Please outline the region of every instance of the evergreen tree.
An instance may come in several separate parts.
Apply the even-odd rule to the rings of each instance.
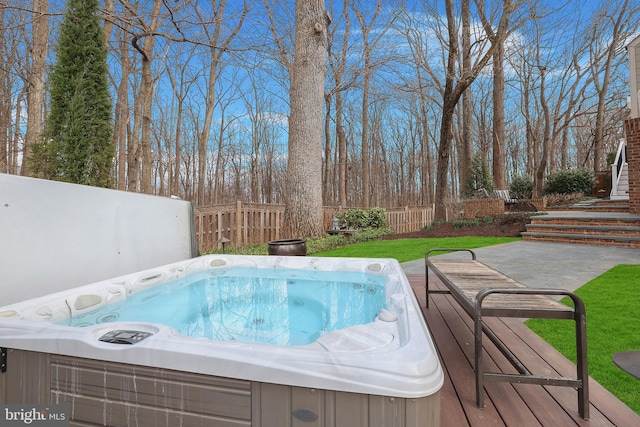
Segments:
[[[486,161],[478,153],[472,157],[471,167],[468,171],[467,176],[467,180],[465,183],[463,190],[463,196],[468,197],[474,197],[479,189],[484,189],[491,193],[494,188],[493,181]]]
[[[31,166],[35,176],[57,180],[102,187],[111,187],[111,174],[115,149],[112,139],[112,104],[107,81],[107,53],[99,17],[97,0],[69,0],[60,30],[56,52],[57,56],[49,81],[50,103],[43,139],[33,147]]]

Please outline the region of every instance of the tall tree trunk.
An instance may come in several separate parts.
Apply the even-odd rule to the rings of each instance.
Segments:
[[[361,164],[362,186],[362,208],[367,209],[370,205],[370,190],[371,184],[370,169],[369,130],[369,114],[368,110],[369,106],[370,75],[371,71],[370,60],[370,51],[365,47],[365,60],[364,81],[362,101],[361,130]]]
[[[447,63],[447,69],[445,81],[445,89],[443,94],[442,117],[440,127],[440,143],[438,147],[438,154],[436,164],[436,190],[435,195],[436,203],[434,215],[436,220],[442,220],[447,219],[446,202],[450,196],[448,174],[451,145],[453,136],[452,131],[452,124],[455,108],[457,101],[454,97],[455,66],[458,57],[457,28],[455,22],[453,0],[445,0],[448,26],[449,42],[449,49]],[[467,2],[470,0],[462,0]]]
[[[481,12],[481,19],[486,33],[489,38],[494,49],[493,54],[493,121],[492,144],[492,158],[493,182],[496,188],[501,189],[507,189],[505,149],[505,144],[506,136],[504,114],[504,92],[505,88],[504,75],[504,44],[505,38],[500,38],[489,21],[487,20],[485,15]],[[509,14],[505,12],[509,7],[513,7],[511,0],[503,5],[505,26],[509,26]]]
[[[19,168],[19,158],[20,136],[19,132],[13,132],[11,143],[11,150],[12,156],[10,160],[11,168],[11,173],[15,174],[19,173],[18,166]],[[20,129],[23,100],[26,98],[26,87],[23,86],[22,90],[20,92],[17,97],[16,104],[14,123],[14,129]]]
[[[331,150],[332,146],[330,129],[331,115],[331,95],[327,94],[325,97],[325,108],[324,131],[324,160],[323,183],[323,204],[328,205],[330,204],[333,192],[332,189],[332,182],[333,182],[331,174],[332,168]]]
[[[105,45],[109,50],[109,45],[111,37],[113,27],[114,9],[114,0],[104,0],[104,7],[103,11],[105,16],[103,27],[103,34]]]
[[[617,16],[607,16],[603,21],[607,22],[612,21],[612,26],[610,29],[610,41],[608,40],[609,45],[605,55],[604,70],[602,73],[602,81],[601,84],[598,77],[594,77],[594,83],[598,96],[594,141],[594,172],[598,172],[604,163],[605,156],[603,152],[604,147],[605,125],[606,102],[609,95],[608,88],[610,84],[611,74],[615,56],[618,54],[619,45],[624,35],[624,26],[629,22],[627,9],[630,0],[621,0],[620,9],[616,6],[613,13],[617,13]],[[600,40],[593,43],[597,45],[606,41]],[[603,4],[603,7],[611,8],[611,6]],[[592,63],[597,62],[592,58]]]
[[[179,185],[180,181],[182,154],[182,124],[183,120],[184,98],[180,97],[178,100],[178,105],[176,118],[175,139],[174,143],[175,147],[174,161],[169,173],[170,187],[170,193],[173,194],[180,195],[181,191]],[[180,85],[183,85],[183,79],[181,79]],[[180,90],[180,91],[182,95],[182,90]]]
[[[32,27],[31,67],[28,72],[28,81],[29,89],[27,93],[27,127],[24,142],[24,149],[23,153],[21,175],[29,175],[29,168],[30,146],[41,134],[43,130],[45,95],[46,59],[48,51],[48,39],[49,31],[48,24],[49,0],[33,0]]]
[[[215,167],[214,179],[213,204],[223,203],[223,196],[222,192],[223,188],[224,171],[222,169],[222,155],[224,148],[224,134],[222,130],[221,131],[218,136],[217,147],[217,153]],[[224,128],[224,116],[223,121],[221,128],[222,129]]]
[[[140,187],[140,183],[139,179],[140,175],[140,168],[142,160],[142,153],[140,147],[140,131],[142,124],[142,119],[143,103],[140,99],[140,91],[133,107],[133,125],[130,133],[127,125],[127,147],[126,151],[127,157],[127,170],[126,175],[127,183],[126,190],[133,192],[138,192]]]
[[[343,123],[344,110],[342,93],[350,85],[344,81],[345,70],[347,66],[349,49],[350,27],[349,0],[343,0],[340,20],[344,19],[344,25],[340,26],[336,26],[334,30],[330,32],[330,37],[328,41],[328,46],[329,62],[331,66],[332,74],[335,84],[335,121],[336,143],[337,158],[335,164],[337,164],[337,201],[340,206],[347,206],[347,146],[346,135]],[[339,55],[333,55],[331,49],[333,44],[332,40],[338,33],[342,35],[342,45]],[[337,31],[338,27],[342,30]]]
[[[504,43],[501,42],[497,44],[493,57],[493,145],[492,158],[493,180],[494,184],[497,189],[507,189],[505,145],[506,136],[504,112],[504,96],[505,86],[503,62],[504,62]]]
[[[129,137],[128,191],[136,191],[139,183],[141,192],[148,194],[153,192],[152,174],[151,141],[151,135],[153,91],[153,81],[151,67],[155,41],[155,33],[160,24],[160,11],[163,0],[154,0],[150,18],[150,25],[143,24],[144,28],[142,33],[134,35],[132,42],[133,47],[141,54],[142,62],[141,83],[134,110],[134,128],[140,127],[134,131],[133,141]],[[139,45],[140,40],[144,40],[144,46]]]
[[[124,39],[126,37],[123,33],[119,51],[120,55],[121,71],[121,79],[118,86],[116,103],[115,107],[114,130],[113,138],[114,144],[118,149],[117,158],[117,173],[116,180],[118,190],[127,190],[127,181],[126,177],[127,167],[127,130],[130,118],[128,94],[128,84],[130,73],[131,73],[128,46]]]
[[[205,100],[205,117],[202,130],[198,136],[198,161],[197,184],[197,201],[198,205],[205,205],[205,175],[207,159],[207,150],[215,105],[215,84],[217,76],[217,67],[219,60],[219,56],[215,53],[216,48],[212,45],[211,50],[211,62]]]
[[[380,38],[378,38],[371,44],[369,37],[374,27],[375,21],[381,12],[382,4],[381,0],[377,0],[376,9],[368,26],[365,22],[360,5],[353,3],[351,6],[358,19],[360,25],[364,59],[363,80],[362,112],[361,121],[361,166],[362,188],[362,208],[369,208],[370,204],[371,177],[370,170],[371,159],[370,159],[369,114],[369,100],[372,72],[373,74],[373,67],[371,59],[372,51]]]
[[[324,8],[324,0],[296,0],[296,31],[294,60],[291,69],[289,130],[287,180],[287,189],[285,198],[284,227],[284,237],[302,237],[317,236],[323,234],[322,201],[322,148],[324,83],[326,74],[327,30],[330,20]]]
[[[548,164],[551,135],[551,116],[545,93],[545,85],[546,69],[542,66],[540,69],[541,74],[540,93],[540,104],[543,111],[544,120],[544,128],[542,138],[542,151],[540,159],[536,167],[534,183],[533,196],[535,198],[541,198],[543,193],[545,172]]]
[[[10,54],[7,50],[7,35],[4,25],[0,27],[0,38],[4,43],[0,48],[0,173],[9,173],[9,161],[8,157],[9,149],[9,142],[11,139],[11,132],[13,110],[11,97],[12,87],[11,80],[9,74],[9,67],[8,62],[12,60]],[[0,8],[0,22],[5,22],[5,8]]]
[[[143,57],[142,66],[142,72],[141,93],[140,102],[142,102],[142,123],[140,145],[142,156],[142,163],[140,187],[142,193],[149,194],[153,194],[152,171],[151,143],[152,108],[153,98],[153,81],[151,67],[151,57],[153,50],[154,40],[154,36],[148,36],[145,42],[145,49],[148,54]]]
[[[462,132],[460,156],[461,156],[460,181],[463,186],[466,185],[468,173],[471,168],[471,162],[473,154],[472,129],[473,116],[472,93],[471,88],[467,88],[462,95]],[[470,6],[470,2],[462,2],[462,11],[461,15],[462,21],[462,68],[463,78],[470,76],[472,67],[471,62],[471,41]]]
[[[347,179],[347,145],[346,136],[343,123],[343,105],[341,92],[340,91],[336,93],[336,133],[338,149],[338,190],[339,195],[338,200],[340,206],[347,206],[347,193],[346,189],[348,184]]]

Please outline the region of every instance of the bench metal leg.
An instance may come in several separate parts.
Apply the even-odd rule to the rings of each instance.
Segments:
[[[483,363],[482,324],[481,314],[477,312],[474,317],[474,333],[475,341],[474,345],[475,355],[475,363],[474,368],[475,372],[476,394],[476,403],[479,408],[484,408],[484,367]]]
[[[586,313],[583,301],[580,299],[573,298],[575,310],[576,334],[576,353],[577,377],[581,382],[581,386],[578,390],[578,406],[580,416],[585,420],[589,419],[589,381],[587,359]]]
[[[425,261],[425,306],[428,310],[429,306],[429,271],[428,267]]]
[[[477,308],[473,314],[474,324],[475,346],[474,351],[475,357],[476,403],[479,408],[484,408],[484,389],[485,375],[487,380],[517,382],[521,383],[545,385],[570,386],[577,388],[578,398],[578,412],[581,418],[589,420],[589,382],[587,360],[586,322],[586,313],[583,301],[574,294],[567,295],[574,301],[574,319],[576,326],[576,359],[577,374],[575,379],[559,377],[544,377],[532,375],[517,358],[498,338],[495,334],[484,325],[480,308],[483,297],[479,298]],[[520,373],[519,375],[511,374],[485,373],[483,362],[483,332],[488,337]]]

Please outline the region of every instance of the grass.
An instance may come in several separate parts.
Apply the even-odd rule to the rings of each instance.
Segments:
[[[630,350],[640,350],[640,272],[640,265],[618,265],[584,285],[575,292],[585,303],[587,315],[587,336],[589,375],[633,410],[640,415],[640,381],[616,367],[612,361],[613,353]],[[575,363],[575,335],[572,322],[560,322],[547,319],[530,319],[526,325]],[[563,299],[564,303],[571,305],[568,299]]]
[[[470,249],[510,242],[520,240],[520,238],[514,237],[453,237],[451,238],[419,238],[388,240],[369,241],[345,246],[316,253],[312,256],[337,257],[357,257],[380,258],[395,258],[400,262],[404,262],[423,258],[427,250],[432,248],[445,247],[465,248]]]

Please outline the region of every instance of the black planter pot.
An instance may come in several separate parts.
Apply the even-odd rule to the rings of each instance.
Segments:
[[[268,242],[268,251],[269,255],[290,256],[306,256],[307,250],[306,244],[306,240],[302,239],[282,239],[280,240],[275,240]]]

